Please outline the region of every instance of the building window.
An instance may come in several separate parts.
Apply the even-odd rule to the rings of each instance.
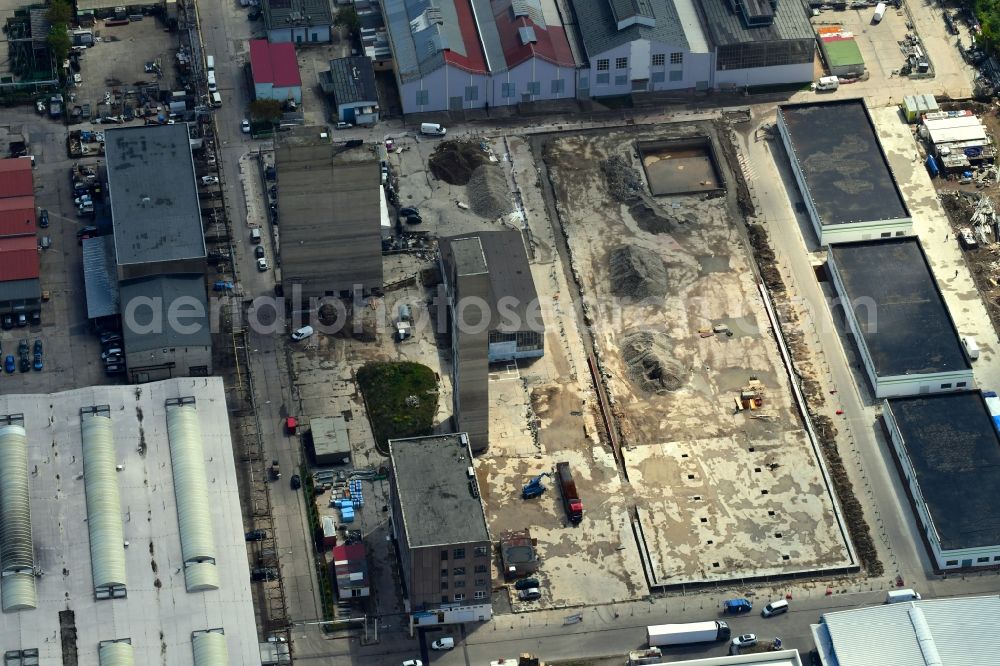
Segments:
[[[464,588],[465,586],[465,581],[463,580],[458,580],[454,581],[454,588],[459,589]]]
[[[579,78],[579,87],[581,90],[585,90],[589,89],[589,76],[581,74]]]
[[[952,384],[950,383],[943,383],[945,384],[941,384],[941,389],[948,389],[952,388]]]
[[[476,565],[474,569],[475,574],[476,573],[486,573],[487,571],[487,566],[485,565]]]
[[[554,94],[560,94],[564,92],[565,88],[565,80],[561,79],[556,79],[551,81],[551,92]]]
[[[671,53],[670,58],[670,64],[683,64],[683,52],[674,52],[676,53]]]
[[[441,560],[444,561],[448,560],[448,551],[446,550],[442,550],[441,553]]]
[[[880,235],[881,238],[890,238],[891,236],[891,232],[882,232]]]
[[[615,86],[624,86],[628,84],[628,79],[627,75],[617,75],[615,78]]]
[[[1000,562],[1000,556],[994,556],[993,560],[996,562]]]
[[[651,78],[653,83],[661,83],[666,80],[665,73],[661,71],[659,72],[651,72]]]
[[[480,591],[482,590],[478,591],[474,591],[474,598],[477,599],[485,599],[487,594],[486,591]]]
[[[967,382],[957,382],[956,384],[956,388],[962,388],[967,386]]]
[[[606,85],[610,82],[609,74],[605,72],[606,73],[598,73],[595,80],[598,85]]]
[[[416,104],[419,106],[425,106],[429,104],[429,90],[416,90]]]
[[[440,589],[443,590],[447,590],[449,586],[448,582],[443,580],[440,584]]]
[[[457,603],[458,602],[464,601],[465,596],[464,593],[457,593],[454,595],[454,599]]]
[[[453,559],[465,559],[465,548],[454,548],[452,555]]]
[[[628,68],[628,57],[619,57],[615,59],[615,68],[619,70]]]
[[[681,81],[683,78],[683,70],[674,70],[669,72],[669,81]]]
[[[502,84],[501,96],[505,98],[513,98],[516,93],[516,84],[511,82],[506,82]]]
[[[946,566],[957,566],[958,562],[957,560],[948,560],[950,561],[946,561]]]
[[[540,95],[540,82],[536,81],[532,81],[527,83],[527,93],[530,95]]]
[[[465,101],[477,101],[479,91],[477,86],[465,86]]]
[[[479,557],[488,557],[489,553],[489,548],[486,546],[477,546],[474,550],[474,556],[478,558]]]
[[[448,575],[448,569],[441,569],[440,572],[441,577],[447,577]]]
[[[902,231],[898,231],[894,234],[898,237],[900,237],[904,236],[904,232]]]
[[[989,558],[988,556],[986,557],[981,557],[977,559],[977,563],[985,563],[989,562]]]
[[[597,71],[608,71],[610,68],[610,63],[609,59],[598,59],[597,62],[597,68],[596,66]]]
[[[453,575],[456,576],[464,576],[466,573],[466,568],[464,567],[455,567],[453,570]]]
[[[653,54],[651,62],[652,66],[656,67],[660,67],[665,65],[665,54]]]
[[[486,579],[484,578],[477,578],[474,583],[476,587],[485,587],[486,585]]]

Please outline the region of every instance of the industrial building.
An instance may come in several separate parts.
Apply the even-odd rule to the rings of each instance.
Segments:
[[[322,135],[322,128],[309,127],[283,134],[276,147],[275,160],[278,182],[278,208],[282,219],[280,252],[283,292],[291,312],[307,312],[319,304],[313,299],[367,295],[383,286],[381,253],[380,170],[378,159],[367,149],[335,146]]]
[[[290,100],[299,105],[302,101],[302,84],[294,46],[289,42],[270,43],[265,39],[256,39],[249,42],[250,70],[253,83],[254,96],[255,100],[273,100],[284,103]]]
[[[308,439],[311,445],[314,464],[319,466],[340,465],[349,465],[351,461],[351,447],[348,435],[347,422],[343,416],[335,416],[331,417],[320,417],[311,419]]]
[[[106,154],[113,240],[91,239],[84,250],[84,275],[89,316],[96,324],[119,315],[125,344],[125,356],[129,379],[134,382],[154,381],[177,376],[200,376],[212,374],[211,330],[204,280],[207,262],[198,191],[187,126],[182,123],[110,129],[106,133]],[[105,272],[114,265],[114,283]]]
[[[485,232],[439,239],[440,263],[447,296],[453,361],[454,411],[457,429],[469,434],[473,452],[484,452],[489,446],[488,405],[488,372],[490,363],[539,358],[544,354],[544,324],[521,233],[513,230]],[[489,304],[489,312],[477,306],[481,303]]]
[[[329,60],[330,70],[320,73],[320,85],[325,94],[332,96],[336,112],[333,122],[346,122],[356,125],[373,125],[378,121],[379,113],[378,94],[372,60],[369,56],[351,56]]]
[[[881,398],[954,391],[974,388],[973,371],[922,247],[915,236],[874,241],[831,245],[828,252],[827,271],[843,310],[847,326],[857,345],[859,355],[876,397]]]
[[[917,133],[926,141],[929,148],[928,152],[934,156],[945,173],[953,173],[992,163],[996,156],[996,149],[981,120],[971,110],[950,112],[942,111],[925,113]]]
[[[884,401],[883,418],[896,458],[903,473],[901,480],[907,489],[916,511],[916,515],[938,571],[1000,565],[1000,511],[995,500],[1000,492],[1000,438],[983,396],[979,391],[964,391],[957,393],[888,399]]]
[[[261,0],[263,18],[268,41],[272,43],[292,42],[296,44],[307,43],[326,43],[331,41],[333,20],[331,4],[322,0]]]
[[[904,96],[902,105],[904,114],[908,123],[915,123],[919,121],[924,114],[933,113],[940,111],[938,103],[933,94],[920,94]]]
[[[0,546],[2,612],[0,616],[0,640],[7,664],[141,664],[168,663],[180,666],[257,665],[261,664],[224,385],[221,378],[183,378],[148,384],[140,391],[128,386],[97,386],[49,395],[0,395],[0,485],[5,521]]]
[[[874,125],[862,99],[783,105],[778,108],[777,126],[806,209],[820,245],[911,235],[912,220],[886,156],[878,139]]]
[[[1000,612],[1000,596],[990,596],[924,600],[880,605],[826,613],[811,628],[823,666],[870,666],[874,664],[975,666],[996,662],[996,618]]]
[[[865,74],[865,64],[859,47],[852,32],[843,29],[841,25],[820,26],[816,31],[819,41],[820,49],[830,75],[840,78],[850,79],[859,78]]]
[[[365,546],[361,542],[347,545],[338,545],[331,548],[333,577],[336,583],[338,599],[343,600],[357,599],[370,596],[370,579],[367,564]]]
[[[482,503],[468,436],[464,433],[389,440],[390,488],[390,515],[410,610],[411,627],[488,621],[492,617],[491,594],[491,541]]]
[[[40,316],[41,298],[36,213],[32,166],[31,160],[23,158],[0,159],[0,315],[24,316],[26,321],[33,314]]]

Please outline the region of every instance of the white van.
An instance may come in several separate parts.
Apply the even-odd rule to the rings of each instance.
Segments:
[[[451,637],[443,637],[439,639],[432,642],[431,647],[432,650],[450,650],[454,648],[454,639]]]
[[[979,348],[975,338],[970,336],[967,336],[962,338],[966,352],[970,361],[974,361],[978,359],[980,355],[980,348]]]
[[[878,24],[882,20],[887,9],[887,4],[880,2],[876,6],[872,21],[873,24]]]
[[[261,229],[255,227],[250,230],[250,239],[252,244],[260,244],[262,239]]]
[[[820,77],[815,86],[815,91],[836,91],[839,87],[839,78],[836,76],[823,76],[825,77]]]
[[[211,103],[211,107],[218,108],[222,106],[222,100],[221,95],[218,91],[210,93]]]
[[[767,618],[787,612],[789,609],[788,601],[784,600],[776,600],[768,603],[761,612],[761,616]]]
[[[422,123],[420,128],[421,134],[435,136],[444,136],[446,133],[446,128],[437,123]]]
[[[207,55],[206,60],[207,72],[214,72],[215,68],[215,59],[213,55]]]
[[[210,92],[216,92],[217,88],[214,71],[209,71],[207,77],[208,84],[208,88]]]
[[[887,593],[885,604],[901,602],[921,600],[921,595],[913,590],[908,588],[906,589],[892,590]]]

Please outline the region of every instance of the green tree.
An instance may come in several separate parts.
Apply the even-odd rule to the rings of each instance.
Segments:
[[[276,100],[266,99],[259,99],[250,103],[250,113],[252,118],[257,121],[276,122],[280,120],[282,116],[282,103]]]
[[[51,27],[47,40],[49,47],[58,66],[61,68],[62,64],[68,55],[72,44],[65,24],[56,24]]]
[[[339,10],[334,20],[334,25],[345,28],[352,36],[357,36],[360,32],[360,19],[354,7],[344,7]]]
[[[65,27],[71,23],[73,16],[72,4],[63,0],[53,0],[46,13],[46,19],[54,26],[61,24]]]

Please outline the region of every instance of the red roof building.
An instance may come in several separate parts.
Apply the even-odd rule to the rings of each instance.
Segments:
[[[0,198],[28,196],[33,196],[33,176],[31,166],[31,160],[26,158],[10,158],[8,159],[0,159]]]
[[[370,596],[370,586],[366,558],[366,552],[363,544],[356,543],[349,545],[340,545],[333,548],[332,553],[334,578],[336,579],[338,598],[344,600]]]
[[[0,238],[0,281],[22,280],[39,278],[39,254],[35,235]]]
[[[507,66],[513,68],[534,57],[562,67],[575,68],[575,62],[565,30],[561,24],[546,25],[541,4],[536,4],[532,7],[537,11],[522,12],[513,10],[511,0],[500,0],[493,5],[495,21]]]
[[[294,45],[288,42],[278,43],[271,43],[264,39],[250,40],[250,63],[256,99],[274,99],[280,101],[292,100],[301,103],[301,79]]]
[[[36,213],[34,197],[30,196],[15,196],[17,197],[0,198],[0,237],[24,235],[34,235],[37,229],[36,222]]]

